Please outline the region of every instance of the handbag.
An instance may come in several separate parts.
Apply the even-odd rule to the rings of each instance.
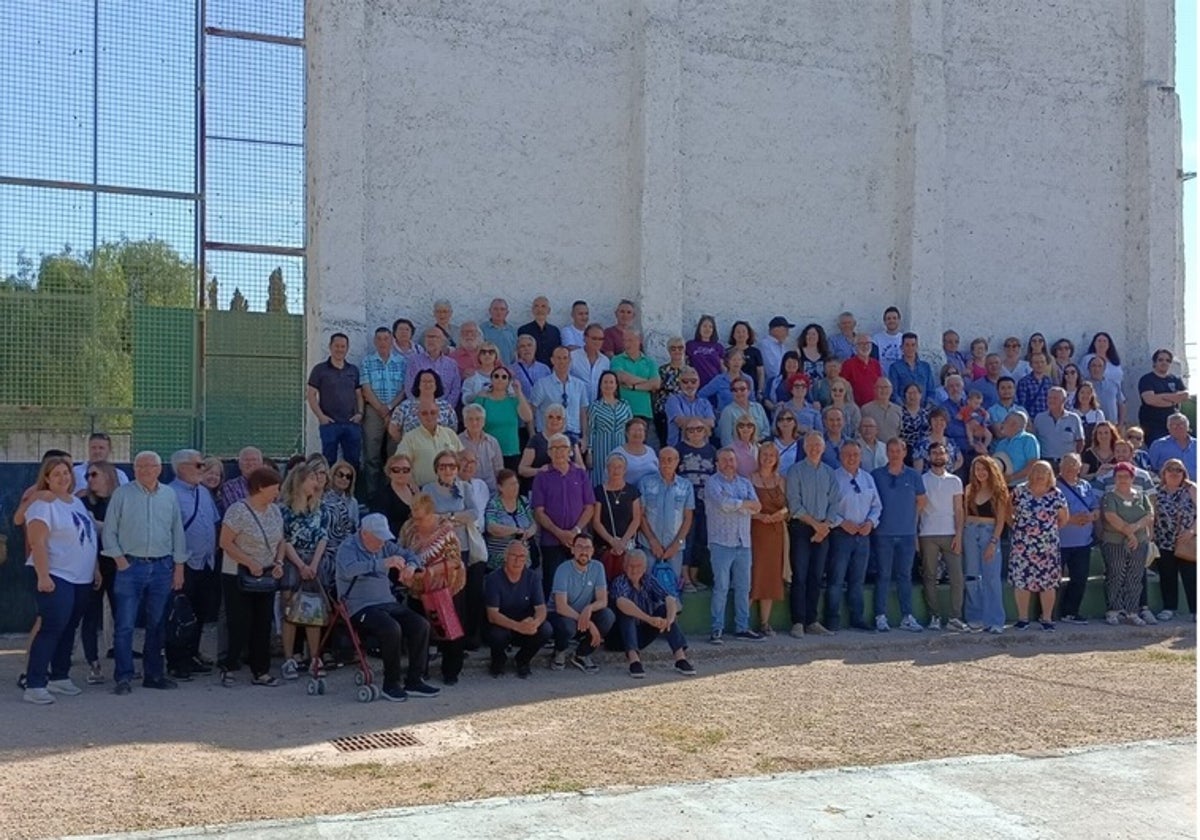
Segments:
[[[1195,529],[1182,529],[1182,516],[1177,523],[1178,529],[1173,548],[1173,553],[1178,561],[1195,563],[1197,558],[1196,551],[1196,536]]]
[[[1147,548],[1144,560],[1146,568],[1150,568],[1159,558],[1161,555],[1159,547],[1153,540],[1149,540],[1147,544]]]
[[[605,571],[607,582],[611,584],[613,580],[624,572],[623,568],[625,555],[636,548],[636,542],[628,541],[625,545],[625,554],[619,554],[610,549],[605,550],[601,556],[601,561]],[[608,512],[609,520],[607,524],[611,529],[616,527],[615,518],[607,490],[601,487],[604,497],[605,506]]]
[[[476,523],[473,521],[466,524],[465,528],[467,536],[468,546],[467,545],[469,564],[475,564],[487,561],[488,554],[486,542]]]
[[[255,577],[245,565],[237,564],[237,578],[239,589],[244,592],[251,593],[275,593],[279,588],[280,581],[273,576],[271,566],[264,565],[261,575]],[[250,506],[243,501],[245,506],[258,526],[264,540],[264,545],[270,548],[270,541],[261,522]]]
[[[452,641],[462,638],[465,634],[453,602],[453,597],[449,588],[444,587],[430,591],[423,592],[419,597],[426,617],[430,624],[435,638],[439,640]]]
[[[319,584],[314,580],[302,583],[301,588],[294,593],[287,601],[284,611],[284,619],[289,623],[302,626],[323,626],[327,624],[329,611],[327,598]]]

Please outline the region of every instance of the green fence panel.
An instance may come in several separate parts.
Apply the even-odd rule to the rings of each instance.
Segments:
[[[133,451],[151,450],[167,456],[176,449],[193,446],[196,439],[195,389],[197,312],[191,309],[139,306],[133,306]]]
[[[204,313],[205,403],[204,452],[224,458],[233,458],[243,446],[254,445],[271,457],[284,457],[303,450],[304,362],[304,318],[298,315],[209,310]]]

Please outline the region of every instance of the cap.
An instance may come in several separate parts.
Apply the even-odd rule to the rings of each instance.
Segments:
[[[795,328],[795,324],[791,323],[783,316],[774,316],[769,323],[769,329],[773,329],[779,327],[786,327],[790,329]]]
[[[386,517],[382,514],[378,513],[367,514],[361,521],[360,526],[360,531],[371,535],[384,541],[394,541],[395,537],[390,530],[389,524]]]
[[[1116,464],[1113,468],[1114,475],[1121,472],[1125,472],[1131,476],[1135,476],[1135,469],[1133,464],[1127,461],[1123,461]]]

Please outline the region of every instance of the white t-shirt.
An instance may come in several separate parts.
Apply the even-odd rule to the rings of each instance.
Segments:
[[[79,498],[73,498],[67,503],[57,498],[49,502],[35,501],[27,508],[26,522],[41,521],[49,530],[47,545],[50,574],[72,584],[89,584],[93,582],[97,559],[98,547],[96,527],[89,513]],[[26,562],[26,566],[34,566],[31,555]]]
[[[941,476],[936,475],[931,471],[927,471],[922,476],[926,492],[926,504],[920,516],[919,525],[919,536],[953,536],[955,532],[954,514],[955,506],[955,496],[961,497],[963,490],[961,479],[947,471]]]
[[[901,357],[901,347],[903,335],[902,331],[892,334],[882,331],[873,335],[872,339],[878,349],[880,362],[883,373],[887,375],[891,365]]]

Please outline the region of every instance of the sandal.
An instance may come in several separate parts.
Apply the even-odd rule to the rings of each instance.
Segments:
[[[760,633],[764,636],[774,636],[775,632],[770,624],[765,623],[760,626]]]
[[[237,682],[237,678],[229,671],[222,669],[220,672],[219,681],[221,686],[227,688],[233,687]]]
[[[253,678],[251,684],[256,686],[275,687],[279,685],[279,680],[268,673],[264,673]]]

